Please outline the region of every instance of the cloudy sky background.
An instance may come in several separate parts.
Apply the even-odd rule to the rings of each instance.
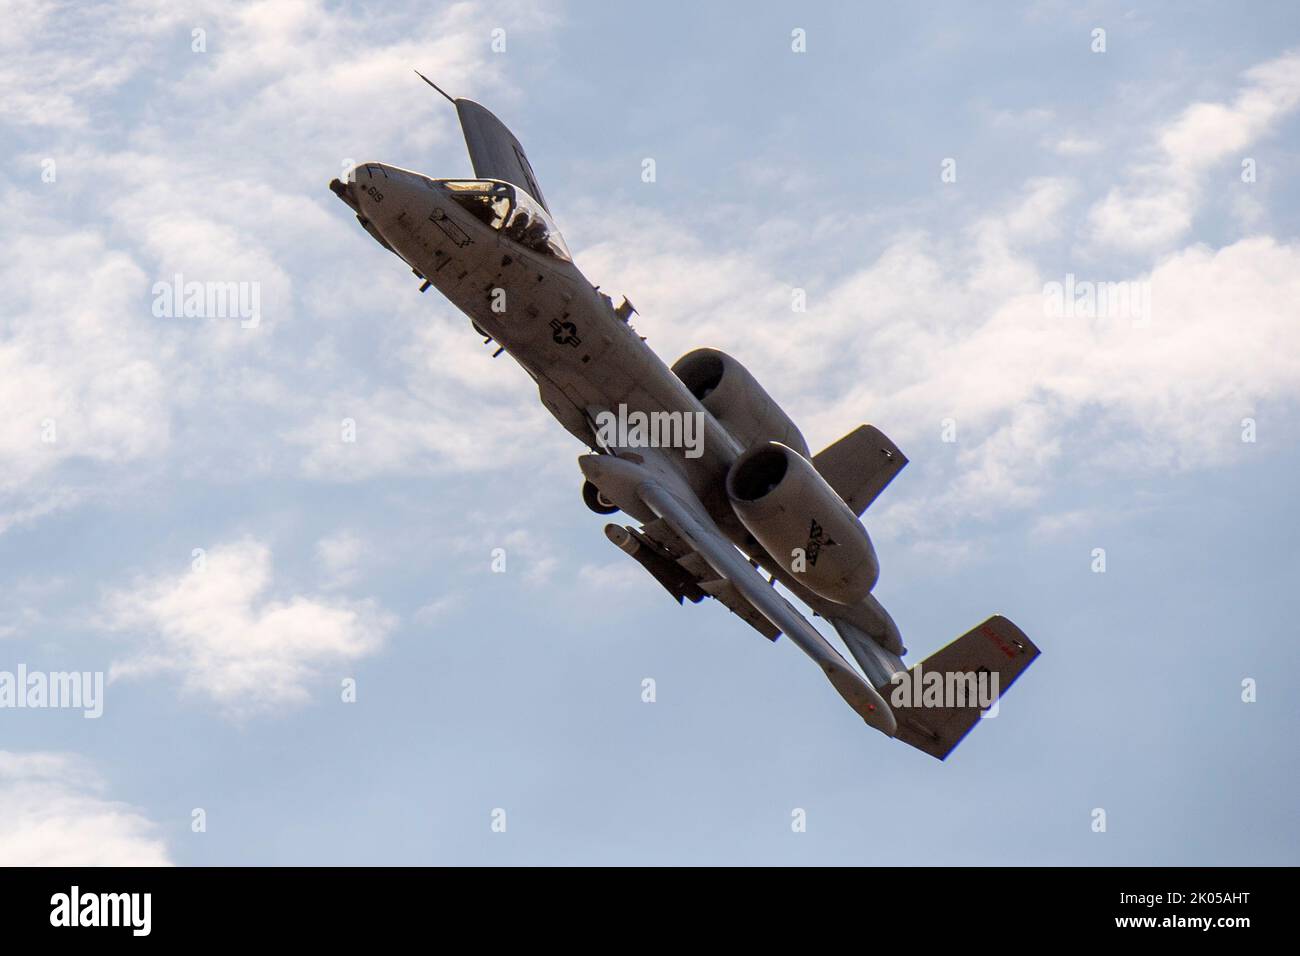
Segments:
[[[1300,862],[1295,727],[1300,356],[1300,15],[1293,4],[1034,4],[992,12],[954,3],[904,11],[851,4],[552,4],[60,4],[0,3],[0,405],[0,669],[105,671],[109,679],[102,718],[55,710],[0,710],[0,863],[430,863],[1293,864]],[[526,144],[548,199],[587,278],[637,303],[637,328],[666,360],[704,344],[740,357],[821,448],[864,420],[890,433],[913,462],[866,516],[882,560],[881,597],[917,661],[992,613],[1005,612],[1035,638],[1044,656],[945,764],[868,731],[787,640],[771,646],[716,604],[678,609],[640,568],[610,546],[578,498],[577,443],[544,414],[523,371],[482,345],[463,318],[367,236],[325,185],[354,161],[379,160],[446,177],[471,171],[453,111],[411,69],[498,112]],[[262,320],[155,318],[152,284],[174,277],[260,282]],[[1042,287],[1070,273],[1082,280],[1149,282],[1151,321],[1046,317]],[[791,289],[807,290],[807,312],[791,312]],[[490,572],[493,548],[507,551],[507,573]],[[1258,702],[1241,702],[1243,679],[1258,681]],[[357,442],[340,441],[341,419],[356,420]],[[807,31],[807,53],[791,52],[792,29]]]

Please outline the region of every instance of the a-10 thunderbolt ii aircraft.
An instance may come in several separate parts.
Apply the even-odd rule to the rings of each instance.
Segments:
[[[361,163],[329,188],[353,210],[366,232],[409,265],[426,290],[433,285],[531,376],[548,411],[592,452],[579,457],[585,504],[599,514],[625,513],[640,526],[606,525],[608,539],[646,568],[679,602],[714,598],[772,641],[784,633],[815,662],[846,702],[869,725],[942,760],[993,701],[1036,657],[1039,649],[1008,619],[994,616],[908,671],[898,626],[871,593],[880,572],[876,552],[859,517],[908,461],[880,430],[863,424],[814,456],[792,420],[736,358],[713,348],[696,349],[667,367],[628,323],[634,310],[625,298],[617,306],[579,271],[566,247],[521,144],[497,117],[476,102],[449,96],[421,75],[456,107],[473,166],[474,178],[436,179],[381,163]],[[833,626],[862,671],[857,671],[775,587],[777,583]],[[678,441],[645,441],[655,422]],[[680,440],[689,421],[700,427],[692,445]],[[625,427],[608,428],[615,415]]]

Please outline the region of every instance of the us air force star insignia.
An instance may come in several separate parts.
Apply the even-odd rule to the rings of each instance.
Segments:
[[[554,319],[549,323],[553,331],[553,340],[556,344],[567,345],[575,348],[582,342],[577,333],[577,327],[571,322]]]

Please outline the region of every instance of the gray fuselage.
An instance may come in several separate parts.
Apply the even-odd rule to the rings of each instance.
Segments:
[[[593,420],[596,413],[624,408],[626,412],[695,414],[704,425],[700,457],[688,457],[682,448],[653,449],[693,491],[723,534],[818,614],[847,621],[901,648],[894,622],[872,596],[853,606],[833,604],[810,591],[761,548],[738,519],[726,495],[726,473],[744,449],[622,317],[609,299],[583,276],[559,241],[558,250],[538,242],[530,247],[457,201],[456,185],[475,185],[474,181],[438,180],[384,164],[368,163],[355,166],[340,194],[373,237],[396,254],[470,318],[475,327],[494,340],[536,381],[544,407],[572,434],[590,448],[599,449]],[[544,213],[530,205],[529,212],[549,223]],[[633,512],[634,516],[646,521],[654,515]],[[519,202],[532,202],[519,190]]]

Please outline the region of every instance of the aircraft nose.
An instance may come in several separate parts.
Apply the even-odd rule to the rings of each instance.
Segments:
[[[349,181],[355,184],[367,184],[374,180],[379,173],[379,167],[373,163],[359,164],[349,171],[348,175]]]
[[[346,180],[332,179],[329,184],[330,190],[351,208],[355,211],[359,209],[351,173]]]
[[[355,166],[340,180],[330,182],[330,189],[359,216],[365,219],[379,221],[399,215],[409,203],[423,201],[433,183],[425,178],[398,168],[378,163],[363,163]]]
[[[373,203],[368,202],[370,196],[369,189],[378,182],[386,179],[385,170],[377,163],[361,163],[349,170],[342,179],[335,179],[330,182],[330,189],[343,201],[356,212],[361,213],[364,207]]]

